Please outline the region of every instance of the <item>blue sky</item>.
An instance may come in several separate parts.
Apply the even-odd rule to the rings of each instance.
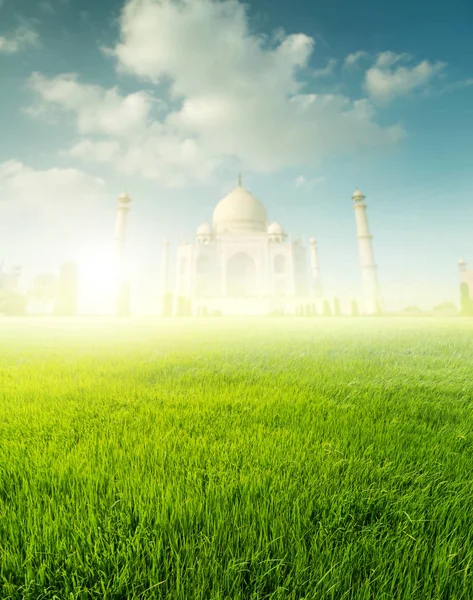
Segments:
[[[160,3],[152,1],[3,0],[0,9],[0,254],[8,265],[22,263],[26,274],[55,269],[84,243],[96,244],[112,233],[116,197],[126,186],[133,199],[129,246],[141,277],[159,278],[161,240],[166,236],[176,242],[181,235],[190,238],[199,223],[210,218],[214,205],[236,182],[236,173],[242,169],[245,183],[265,204],[271,219],[279,220],[290,233],[318,237],[323,281],[332,290],[358,286],[359,274],[351,194],[358,185],[366,195],[379,274],[388,307],[415,303],[427,306],[458,298],[458,257],[473,263],[472,141],[473,137],[473,8],[470,2],[360,2],[256,0],[245,5],[235,2]]]

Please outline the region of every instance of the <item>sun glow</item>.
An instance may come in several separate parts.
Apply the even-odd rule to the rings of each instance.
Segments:
[[[79,259],[79,313],[87,314],[111,315],[115,313],[119,284],[119,272],[115,249],[112,244],[101,244],[82,248]]]

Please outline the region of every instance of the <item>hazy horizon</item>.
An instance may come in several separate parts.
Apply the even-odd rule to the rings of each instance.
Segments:
[[[243,171],[243,183],[266,205],[270,221],[277,220],[289,233],[318,239],[322,282],[326,289],[350,293],[361,285],[351,194],[358,185],[365,195],[381,289],[387,307],[395,310],[414,303],[426,309],[447,300],[459,304],[458,258],[473,264],[471,181],[471,142],[473,131],[473,82],[471,29],[473,8],[458,0],[446,5],[401,2],[389,7],[365,0],[354,5],[324,1],[310,7],[304,0],[288,3],[260,0],[250,2],[197,0],[180,2],[145,0],[92,2],[5,0],[0,3],[0,61],[2,92],[0,103],[0,255],[7,268],[21,263],[26,279],[40,272],[57,272],[61,263],[108,244],[112,240],[118,194],[126,188],[132,197],[129,233],[129,253],[137,289],[148,288],[148,298],[159,296],[162,239],[168,238],[175,248],[180,237],[191,239],[200,223],[211,219],[215,204],[236,185],[238,171]]]

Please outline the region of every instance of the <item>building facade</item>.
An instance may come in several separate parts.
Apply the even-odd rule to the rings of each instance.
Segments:
[[[175,285],[173,290],[169,290],[169,242],[164,241],[162,263],[162,285],[164,294],[174,293],[174,313],[186,312],[193,315],[218,314],[226,315],[305,314],[322,313],[326,310],[329,299],[325,297],[321,283],[316,239],[311,238],[308,249],[300,239],[291,240],[281,225],[276,222],[269,223],[266,208],[256,197],[243,187],[240,178],[237,187],[217,204],[214,210],[212,221],[204,223],[197,228],[194,243],[183,242],[177,248]],[[374,314],[380,310],[380,299],[372,246],[372,237],[369,233],[363,194],[357,190],[353,197],[356,217],[365,302],[365,313]]]
[[[460,285],[466,289],[468,294],[469,300],[473,302],[473,269],[469,269],[467,263],[462,259],[458,260],[458,265],[460,273]]]

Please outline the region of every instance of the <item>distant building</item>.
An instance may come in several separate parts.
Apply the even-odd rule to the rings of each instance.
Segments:
[[[116,255],[118,270],[118,295],[116,301],[116,315],[123,317],[130,315],[130,305],[131,293],[130,283],[127,278],[126,273],[125,252],[126,248],[127,230],[131,199],[126,191],[119,196],[115,226]]]
[[[321,283],[316,239],[311,237],[309,244],[309,253],[300,239],[291,240],[282,226],[278,222],[269,223],[266,209],[262,203],[243,187],[240,178],[237,187],[219,202],[214,209],[212,223],[205,222],[197,228],[194,243],[183,242],[178,246],[176,282],[174,293],[174,312],[194,315],[213,314],[231,315],[246,314],[310,314],[315,311],[321,315],[327,302]],[[363,288],[365,314],[377,314],[382,310],[372,244],[372,239],[367,222],[365,198],[357,189],[352,197],[355,211]],[[169,289],[169,245],[167,240],[163,246],[162,285],[163,294],[167,296]]]
[[[460,273],[460,282],[465,284],[468,288],[470,297],[473,299],[473,269],[468,269],[467,263],[462,259],[458,260],[458,265]]]
[[[462,316],[473,316],[473,270],[468,269],[466,263],[462,258],[458,262],[460,273],[460,301],[461,309],[460,311]]]

